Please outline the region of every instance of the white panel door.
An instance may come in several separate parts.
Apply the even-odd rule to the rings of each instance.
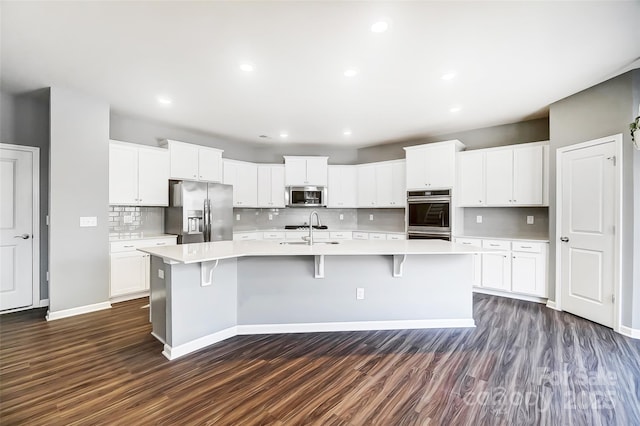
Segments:
[[[198,179],[203,181],[216,182],[221,182],[222,178],[222,162],[221,158],[222,154],[218,149],[198,148],[198,168],[199,172]]]
[[[323,186],[327,186],[328,181],[327,178],[327,158],[310,158],[306,160],[306,181],[308,185]]]
[[[377,186],[376,179],[376,173],[375,166],[371,165],[364,166],[359,166],[357,170],[358,178],[358,207],[376,207],[376,193],[377,195],[376,186]]]
[[[525,148],[515,148],[513,151],[513,204],[518,205],[543,205],[543,146],[534,146]]]
[[[138,149],[123,146],[111,143],[109,147],[109,204],[133,205],[138,203]]]
[[[455,174],[455,148],[451,145],[438,146],[431,147],[426,150],[427,184],[429,189],[446,188],[450,188],[454,186]]]
[[[257,204],[257,166],[252,163],[243,163],[237,163],[237,178],[236,176],[237,191],[234,191],[237,196],[235,199],[237,205],[244,207],[255,207]]]
[[[138,149],[138,192],[139,204],[157,206],[168,206],[169,158],[168,152],[163,150]]]
[[[425,148],[421,149],[414,149],[406,151],[406,187],[408,190],[415,189],[423,189],[427,187],[426,168],[427,166],[426,161]]]
[[[614,159],[615,151],[614,142],[602,144],[566,152],[561,154],[561,242],[558,242],[561,255],[561,263],[562,309],[609,327],[613,326],[614,260],[614,214],[615,170]]]
[[[486,201],[487,205],[511,205],[513,198],[513,151],[509,149],[486,152],[485,162],[486,194]]]
[[[258,207],[271,207],[272,203],[272,179],[271,166],[261,165],[257,167],[257,187]]]
[[[465,206],[481,206],[485,204],[485,185],[484,160],[485,156],[484,152],[470,151],[468,152],[460,152],[458,155],[458,178],[457,193],[458,205]]]
[[[5,310],[33,305],[33,213],[33,184],[32,180],[33,156],[31,152],[1,148],[0,153],[0,310]]]
[[[149,255],[138,251],[129,252],[115,253],[110,255],[110,297],[146,291],[149,287]]]
[[[512,252],[512,286],[511,290],[518,293],[546,297],[545,279],[546,269],[544,256],[540,254],[519,252]]]
[[[327,208],[357,208],[358,180],[356,166],[328,166]]]
[[[270,166],[271,172],[271,185],[270,189],[271,193],[271,202],[272,204],[268,207],[279,208],[285,208],[285,170],[283,165],[276,165]]]
[[[285,180],[286,186],[303,186],[308,184],[307,173],[307,162],[305,159],[295,158],[285,158]]]
[[[394,207],[404,207],[406,203],[406,167],[405,162],[398,162],[392,164],[392,188],[391,205]]]
[[[375,171],[375,181],[376,195],[375,199],[377,207],[391,207],[393,198],[393,184],[392,180],[393,174],[393,165],[389,163],[384,163],[372,166]]]
[[[510,256],[506,253],[482,253],[481,282],[482,287],[492,288],[493,289],[510,291],[511,287],[511,267]]]
[[[169,145],[170,153],[170,172],[171,178],[176,179],[197,180],[198,176],[199,158],[198,147],[193,145],[176,143],[172,143]]]

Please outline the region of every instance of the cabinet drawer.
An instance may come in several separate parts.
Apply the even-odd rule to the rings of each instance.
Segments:
[[[136,246],[135,241],[120,241],[118,242],[111,242],[110,245],[110,252],[113,253],[132,251],[136,251]]]
[[[402,234],[387,234],[387,240],[405,240],[406,238],[406,236]]]
[[[152,247],[168,245],[176,245],[177,241],[178,240],[174,237],[170,238],[161,238],[157,239],[141,240],[136,243],[136,248],[148,247]]]
[[[334,231],[329,233],[330,235],[330,239],[335,240],[347,240],[352,239],[352,233],[350,232],[346,232]]]
[[[369,238],[369,234],[365,232],[353,232],[352,234],[352,238],[356,240],[368,240]]]
[[[512,250],[519,252],[543,253],[544,243],[525,242],[517,242],[513,241],[512,244]]]
[[[478,239],[462,238],[456,238],[456,243],[468,246],[478,247],[482,247],[482,240]]]
[[[310,232],[306,231],[287,231],[286,234],[286,240],[289,241],[301,241],[303,237],[308,236]]]
[[[166,238],[157,238],[145,240],[122,241],[112,242],[110,244],[110,252],[114,253],[132,251],[134,251],[139,248],[160,246],[167,245],[175,245],[177,241],[176,237],[170,237]]]
[[[484,248],[488,248],[492,249],[510,251],[511,249],[511,243],[510,241],[498,240],[482,240],[482,247]]]
[[[268,240],[284,240],[285,238],[285,232],[283,231],[276,231],[274,232],[264,232],[263,235],[263,239]]]
[[[254,232],[247,232],[245,233],[238,233],[233,235],[233,241],[250,240],[259,240],[258,233]]]
[[[369,239],[372,240],[386,240],[387,238],[387,234],[381,233],[369,233]]]

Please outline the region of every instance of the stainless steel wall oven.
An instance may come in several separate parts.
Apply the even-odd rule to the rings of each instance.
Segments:
[[[438,239],[451,240],[451,226],[450,222],[451,202],[451,191],[447,189],[445,190],[409,191],[407,194],[407,239]]]

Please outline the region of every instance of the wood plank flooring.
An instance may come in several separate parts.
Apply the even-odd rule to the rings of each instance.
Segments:
[[[144,299],[116,304],[113,309],[46,323],[43,309],[0,316],[0,425],[166,424],[173,425],[571,425],[640,425],[640,343],[583,319],[535,304],[480,294],[474,296],[475,329],[410,330],[247,336],[238,336],[170,363],[160,354],[162,345],[151,336]]]

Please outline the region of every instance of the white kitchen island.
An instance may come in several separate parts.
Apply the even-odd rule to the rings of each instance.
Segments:
[[[353,240],[333,244],[319,243],[312,245],[282,244],[271,241],[226,241],[140,249],[152,255],[150,299],[153,335],[164,343],[163,354],[169,359],[174,359],[235,335],[256,334],[423,328],[473,327],[472,302],[472,254],[487,250],[436,240],[362,241]],[[357,299],[357,289],[364,289],[364,299]]]

